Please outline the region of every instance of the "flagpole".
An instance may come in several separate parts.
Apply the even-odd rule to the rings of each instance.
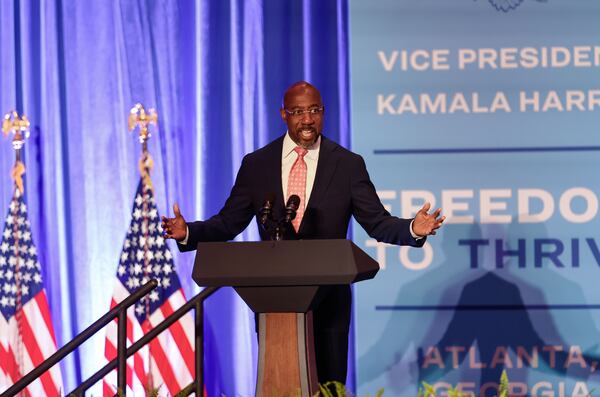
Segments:
[[[13,134],[12,144],[15,151],[15,164],[11,172],[11,177],[15,183],[15,195],[13,200],[24,193],[24,189],[23,176],[25,172],[25,167],[21,159],[21,150],[25,141],[29,136],[29,129],[30,123],[27,117],[23,113],[20,117],[17,112],[13,110],[5,115],[2,124],[2,131],[5,136]],[[11,205],[11,215],[14,220],[13,229],[15,266],[14,275],[16,291],[15,296],[15,315],[19,337],[17,339],[17,350],[16,354],[19,370],[19,374],[23,375],[24,370],[23,349],[22,337],[23,333],[21,277],[22,277],[20,268],[21,262],[19,244],[19,225],[17,219],[19,208],[15,205]]]
[[[150,220],[148,216],[149,208],[149,203],[148,190],[152,188],[150,173],[153,167],[153,160],[149,153],[147,143],[151,135],[149,128],[150,124],[157,125],[158,113],[152,108],[147,111],[142,104],[138,103],[130,110],[128,121],[129,130],[132,131],[139,127],[139,141],[142,146],[142,155],[139,162],[139,170],[143,181],[142,192],[142,212],[143,216],[142,225],[142,230],[144,241],[143,251],[144,255],[144,263],[143,270],[144,278],[149,280],[149,273],[148,268],[150,264],[148,253],[150,249],[148,243],[150,235],[149,230],[149,224]],[[150,319],[150,300],[148,296],[144,297],[146,319],[145,320],[143,329],[144,335],[152,329]],[[152,356],[151,352],[152,346],[150,345],[148,349],[148,378],[147,391],[151,390],[154,386],[152,371]],[[159,282],[158,290],[160,290],[160,279]]]

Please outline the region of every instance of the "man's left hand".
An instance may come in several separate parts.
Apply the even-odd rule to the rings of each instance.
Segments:
[[[437,230],[441,227],[442,224],[445,219],[445,216],[440,216],[441,212],[441,208],[438,208],[437,210],[430,214],[428,212],[431,206],[429,202],[426,202],[422,208],[418,211],[414,219],[412,227],[414,233],[419,236],[424,237],[430,235],[435,235]]]

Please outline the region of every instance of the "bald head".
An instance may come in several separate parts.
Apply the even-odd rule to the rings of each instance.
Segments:
[[[283,99],[283,108],[289,109],[290,100],[294,97],[299,95],[312,94],[317,95],[319,102],[319,106],[323,105],[322,104],[321,97],[319,90],[311,84],[305,81],[299,81],[294,83],[285,91]]]
[[[283,98],[283,106],[280,110],[281,117],[287,125],[289,135],[296,144],[307,149],[316,142],[322,132],[324,110],[320,93],[314,86],[304,81],[300,81],[291,85],[286,91]]]

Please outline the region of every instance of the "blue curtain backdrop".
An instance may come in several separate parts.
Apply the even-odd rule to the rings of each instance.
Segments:
[[[160,213],[166,214],[176,200],[188,219],[203,219],[218,211],[226,198],[243,155],[271,141],[286,130],[278,115],[283,90],[293,82],[304,78],[321,89],[326,107],[326,135],[348,147],[349,139],[347,4],[341,0],[246,0],[148,1],[0,0],[0,112],[15,109],[26,114],[32,122],[31,135],[23,151],[26,165],[26,195],[59,347],[108,310],[118,258],[130,219],[130,211],[138,177],[137,164],[140,151],[136,136],[127,132],[127,112],[136,101],[158,109],[160,119],[149,145],[155,161],[153,177]],[[255,376],[256,339],[253,316],[231,290],[225,289],[209,300],[206,315],[207,378],[209,395],[253,395]],[[66,391],[101,367],[105,335],[100,333],[63,364]],[[6,212],[13,188],[9,175],[15,156],[7,138],[0,141],[0,211]],[[188,298],[198,291],[190,278],[193,254],[175,255],[179,273]],[[250,228],[241,238],[254,239],[257,231]]]

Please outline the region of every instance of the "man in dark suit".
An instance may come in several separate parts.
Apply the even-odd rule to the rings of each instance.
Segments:
[[[207,220],[186,223],[175,203],[174,210],[175,218],[163,218],[162,226],[166,237],[177,239],[181,251],[194,250],[198,242],[231,240],[245,229],[254,217],[259,214],[267,196],[274,195],[273,217],[280,220],[285,214],[285,202],[293,193],[301,198],[294,226],[287,231],[286,239],[345,239],[351,216],[355,218],[371,237],[387,243],[420,247],[424,244],[425,237],[435,233],[444,220],[440,208],[430,215],[428,202],[413,219],[401,219],[390,215],[384,208],[369,177],[362,157],[347,150],[322,136],[324,107],[318,90],[307,82],[297,82],[286,91],[280,113],[288,128],[287,133],[264,147],[245,156],[228,199],[219,213]],[[348,341],[351,307],[351,293],[349,285],[332,287],[314,313],[314,335],[318,377],[320,383],[334,380],[342,383],[346,382]],[[267,240],[271,237],[260,227],[262,240]]]

